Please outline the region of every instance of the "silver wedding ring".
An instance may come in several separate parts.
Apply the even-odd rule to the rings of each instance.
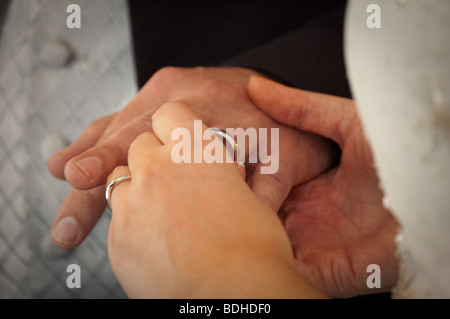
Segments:
[[[240,155],[239,151],[239,147],[237,143],[234,139],[232,135],[231,135],[225,131],[217,128],[210,128],[210,129],[213,133],[214,134],[221,137],[225,139],[226,144],[226,148],[229,154],[233,156],[233,161],[238,162],[239,165],[243,165],[243,163],[238,161]]]
[[[115,179],[108,184],[106,188],[105,195],[106,202],[109,209],[112,210],[111,207],[110,200],[111,202],[111,196],[113,188],[122,182],[131,180],[131,176],[129,175],[125,175],[127,176],[122,176],[116,179]]]

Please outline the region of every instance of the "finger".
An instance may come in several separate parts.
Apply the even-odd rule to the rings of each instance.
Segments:
[[[228,148],[229,143],[219,130],[210,130],[188,106],[180,102],[168,102],[155,112],[152,118],[152,125],[155,135],[161,140],[163,144],[173,144],[178,143],[179,135],[183,138],[190,137],[191,141],[191,150],[192,162],[197,163],[203,162],[230,163],[234,163],[234,152],[235,146],[233,142],[229,153]],[[215,154],[212,156],[210,149],[218,150],[219,148],[223,149],[221,155]],[[204,154],[204,150],[208,146],[208,150]]]
[[[131,144],[129,149],[128,162],[130,171],[136,175],[140,175],[139,168],[146,164],[142,164],[152,158],[152,153],[156,147],[161,147],[162,145],[161,141],[157,137],[154,133],[146,132],[136,138]]]
[[[268,206],[275,212],[277,212],[288,195],[293,183],[291,180],[291,174],[286,175],[286,170],[280,170],[273,174],[261,174],[260,171],[261,163],[252,175],[249,184],[250,188],[261,201]]]
[[[152,157],[152,153],[156,147],[160,147],[165,144],[171,145],[175,142],[172,139],[172,134],[176,129],[180,129],[184,132],[187,130],[189,136],[188,147],[193,146],[193,138],[196,134],[203,138],[203,132],[208,128],[204,125],[199,123],[198,121],[196,125],[193,121],[198,120],[198,116],[182,103],[178,102],[168,102],[159,108],[152,116],[152,129],[154,134],[150,133],[146,133],[142,134],[132,142],[129,150],[128,163],[132,173],[136,173],[137,177],[144,175],[139,172],[140,168],[144,168]],[[198,149],[194,148],[192,153],[199,152],[202,159],[202,148]],[[194,158],[196,157],[194,153]]]
[[[196,127],[194,121],[200,118],[186,105],[180,102],[168,102],[161,106],[153,115],[152,120],[153,130],[157,137],[161,140],[163,144],[167,144],[172,143],[172,134],[175,129],[180,128],[187,128],[193,138],[195,134],[200,133],[202,138],[204,132],[208,127],[202,123],[202,125]],[[200,132],[195,132],[196,128]]]
[[[61,207],[55,219],[51,232],[54,243],[62,248],[69,249],[73,248],[79,245],[90,232],[102,215],[106,205],[105,198],[105,188],[103,184],[102,186],[86,191],[76,190],[72,190],[66,198]]]
[[[239,173],[244,181],[246,180],[246,171],[245,164],[243,163],[238,162],[237,164],[237,168]]]
[[[109,185],[114,181],[118,183],[106,190],[108,192],[109,200],[109,207],[113,213],[121,202],[122,202],[123,196],[126,192],[120,191],[128,186],[129,180],[124,180],[120,182],[117,182],[120,178],[124,177],[131,176],[130,169],[126,166],[120,166],[116,168],[109,176],[107,180],[107,184],[105,185]],[[114,191],[114,196],[112,195]]]
[[[79,155],[83,152],[94,146],[98,141],[108,126],[118,113],[114,113],[110,115],[102,118],[91,123],[82,133],[78,139],[66,148],[52,155],[49,159],[47,164],[49,170],[51,174],[57,178],[61,179],[65,179],[64,172],[64,168],[67,162],[72,158]]]
[[[109,119],[109,123],[104,122],[103,124],[107,126],[97,132],[100,134],[95,142],[90,144],[91,146],[84,148],[80,151],[71,153],[66,156],[65,161],[60,161],[67,166],[67,162],[75,156],[79,156],[79,160],[86,158],[86,154],[81,154],[81,153],[102,142],[131,122],[135,121],[140,122],[147,122],[144,118],[150,117],[158,104],[156,103],[149,104],[148,99],[146,96],[146,90],[141,90],[129,103],[128,105],[113,117]],[[84,167],[80,165],[79,169],[73,167],[75,160],[68,166],[73,168],[68,168],[64,166],[59,174],[64,176],[67,168],[70,175],[68,181],[72,180],[73,185],[82,184],[77,186],[81,189],[88,189],[100,185],[100,183],[95,181],[91,181],[91,174],[96,173],[89,167]],[[107,165],[107,171],[98,171],[98,178],[103,183],[107,176],[112,170],[115,167],[122,164],[117,162],[112,165]],[[121,141],[120,136],[118,140],[112,141],[112,143]],[[111,155],[114,158],[118,157],[114,153],[114,151]],[[126,158],[126,152],[122,154],[122,158]],[[93,123],[89,126],[95,126],[96,123]],[[129,143],[125,148],[128,150]],[[110,155],[107,152],[104,156]],[[101,158],[98,163],[102,163]],[[99,150],[99,151],[108,150],[108,149]]]
[[[301,130],[315,133],[331,139],[341,146],[352,125],[351,117],[357,116],[355,107],[352,100],[329,95],[305,91],[288,87],[263,78],[255,76],[250,79],[248,87],[248,92],[250,97],[259,108],[283,124],[295,127]]]
[[[289,194],[293,186],[305,183],[327,170],[332,166],[333,160],[338,154],[333,145],[329,145],[328,150],[324,147],[318,148],[324,152],[317,152],[313,150],[309,154],[307,149],[304,155],[295,155],[297,160],[293,161],[285,157],[280,158],[279,170],[272,174],[262,174],[261,169],[265,164],[258,164],[249,181],[249,185],[252,190],[260,200],[270,207],[273,211],[277,212]]]
[[[316,177],[326,171],[335,164],[340,154],[338,146],[333,142],[316,134],[301,131],[293,129],[283,128],[279,134],[279,139],[271,139],[270,148],[270,157],[263,158],[251,176],[249,184],[254,193],[265,203],[275,211],[278,211],[281,205],[287,197],[292,187],[296,185],[302,184]],[[296,138],[289,138],[288,136],[292,137],[294,133]]]
[[[104,184],[107,177],[112,171],[116,167],[120,165],[126,165],[129,147],[135,138],[144,132],[152,131],[151,116],[153,112],[148,112],[136,118],[112,134],[101,143],[78,156],[72,159],[66,164],[64,173],[67,180],[74,188],[81,189],[89,189]]]

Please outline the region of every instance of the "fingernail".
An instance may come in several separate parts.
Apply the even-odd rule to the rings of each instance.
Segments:
[[[82,159],[75,162],[76,165],[83,171],[85,175],[91,179],[92,179],[97,175],[101,168],[101,164],[100,160],[96,157],[88,157],[83,159]]]
[[[62,244],[68,244],[73,243],[77,239],[78,233],[78,226],[77,222],[74,218],[69,216],[70,217],[65,217],[57,223],[57,224],[52,230],[52,236],[55,241]]]

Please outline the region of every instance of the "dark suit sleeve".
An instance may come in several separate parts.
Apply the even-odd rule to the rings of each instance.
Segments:
[[[351,97],[345,69],[343,50],[343,25],[345,10],[345,3],[325,13],[314,17],[302,27],[294,31],[284,35],[264,45],[249,50],[223,63],[224,66],[241,66],[255,69],[273,77],[288,85],[302,89],[346,97]]]
[[[160,68],[168,65],[189,67],[200,66],[242,66],[256,69],[272,76],[287,84],[304,89],[343,96],[350,96],[345,74],[342,47],[342,37],[345,0],[327,0],[265,1],[261,0],[193,1],[167,0],[163,1],[137,0],[129,0],[136,68],[140,87]]]

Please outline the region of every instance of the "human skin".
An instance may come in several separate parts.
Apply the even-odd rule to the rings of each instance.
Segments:
[[[278,123],[257,108],[247,94],[248,79],[255,71],[243,68],[182,68],[166,67],[156,73],[125,108],[119,112],[96,121],[87,127],[78,140],[65,149],[55,154],[49,159],[48,166],[50,171],[55,177],[67,180],[74,187],[63,203],[52,226],[52,237],[55,243],[62,248],[71,249],[80,244],[93,228],[105,209],[104,191],[106,178],[116,166],[127,164],[128,149],[133,140],[142,133],[152,131],[151,117],[160,106],[169,101],[179,101],[190,107],[208,126],[222,128],[280,128],[279,137],[283,142],[280,148],[279,169],[277,173],[268,175],[259,174],[259,164],[246,166],[248,182],[254,193],[273,210],[277,211],[293,187],[312,179],[332,166],[337,153],[335,145],[328,140],[313,134],[298,131]]]
[[[132,175],[131,181],[121,183],[113,188],[111,199],[112,216],[108,239],[108,253],[114,273],[130,298],[318,298],[323,296],[295,272],[295,261],[289,240],[277,215],[253,193],[240,174],[237,163],[175,163],[171,158],[171,151],[176,142],[171,140],[171,134],[174,129],[181,127],[189,129],[193,135],[194,120],[199,118],[183,103],[171,102],[163,105],[153,116],[153,133],[148,132],[139,136],[131,145],[128,157],[128,166],[117,167],[108,178],[109,182],[121,176]],[[221,141],[214,141],[220,147],[224,147]]]
[[[379,186],[379,179],[376,171],[370,146],[367,141],[353,100],[290,88],[259,77],[253,77],[249,83],[249,95],[259,108],[281,123],[323,136],[336,142],[342,150],[340,165],[312,180],[293,188],[279,212],[296,257],[296,268],[302,278],[306,279],[311,285],[330,296],[345,297],[389,291],[395,286],[398,274],[398,262],[395,256],[396,249],[395,240],[399,224],[388,209],[382,205],[383,193]],[[379,264],[381,273],[381,289],[368,289],[366,282],[368,276],[367,265]]]
[[[124,175],[132,175],[132,181],[116,186],[113,197],[113,216],[109,237],[109,252],[113,268],[125,290],[132,297],[149,297],[290,298],[347,297],[390,290],[394,286],[398,271],[394,240],[399,224],[382,204],[382,196],[369,145],[366,140],[353,101],[346,99],[289,88],[261,78],[251,78],[249,85],[249,95],[258,106],[280,122],[323,135],[335,141],[343,149],[340,165],[308,182],[294,188],[280,210],[279,217],[251,192],[233,164],[205,164],[175,165],[170,159],[170,150],[174,143],[170,138],[170,128],[182,126],[192,129],[195,116],[184,105],[174,104],[166,105],[154,115],[154,134],[147,133],[139,137],[130,148],[129,167],[118,167],[110,177],[109,181]],[[367,287],[367,265],[379,264],[382,274],[381,288],[373,291]],[[278,222],[280,216],[284,227]]]

